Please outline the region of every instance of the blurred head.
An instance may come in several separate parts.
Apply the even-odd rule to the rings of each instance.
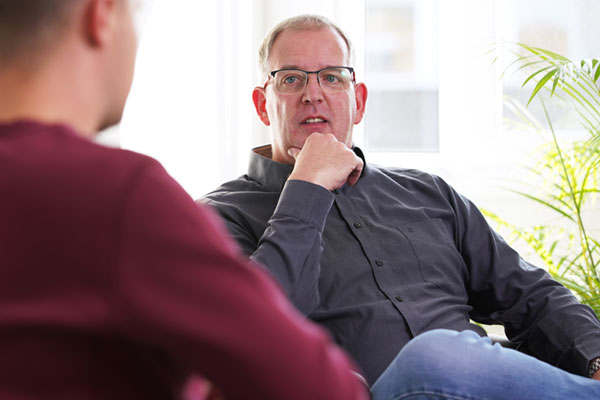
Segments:
[[[131,84],[137,43],[132,16],[132,3],[138,0],[0,0],[0,73],[18,71],[24,82],[35,82],[39,87],[44,82],[53,80],[57,82],[68,81],[71,85],[55,92],[57,97],[65,94],[78,99],[80,103],[94,103],[88,108],[93,110],[93,129],[100,129],[119,122]]]
[[[69,28],[69,22],[77,9],[81,7],[82,0],[0,0],[0,68],[13,63],[17,60],[34,64],[36,60],[41,60],[45,55]]]
[[[364,84],[355,82],[353,72],[348,68],[328,69],[319,73],[308,73],[286,70],[298,70],[312,72],[331,67],[353,67],[352,45],[346,35],[335,25],[323,17],[308,15],[291,18],[281,22],[268,33],[259,51],[259,63],[265,78],[265,86],[254,88],[253,99],[258,116],[264,124],[271,127],[273,160],[293,165],[294,161],[286,152],[291,147],[302,148],[307,137],[314,132],[334,134],[338,140],[351,147],[353,126],[362,120],[367,96],[367,90]]]

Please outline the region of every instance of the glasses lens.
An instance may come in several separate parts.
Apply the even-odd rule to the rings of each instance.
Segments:
[[[344,68],[326,68],[319,73],[319,80],[322,88],[328,90],[345,90],[349,87],[352,80],[352,74],[348,69]]]
[[[275,82],[277,91],[281,93],[296,93],[302,91],[305,86],[307,79],[307,75],[305,72],[298,70],[284,70],[278,71],[275,75]]]

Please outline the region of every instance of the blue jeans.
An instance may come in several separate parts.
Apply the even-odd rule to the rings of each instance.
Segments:
[[[504,348],[497,344],[492,344],[490,338],[483,338],[471,331],[459,332],[444,330],[434,330],[418,336],[407,344],[371,388],[373,400],[420,400],[424,399],[481,400],[500,400],[541,399],[545,400],[600,399],[600,381],[590,379],[572,374],[514,350]]]

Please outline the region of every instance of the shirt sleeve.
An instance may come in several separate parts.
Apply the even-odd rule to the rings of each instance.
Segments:
[[[254,268],[244,261],[226,237],[218,220],[207,207],[198,205],[155,163],[144,169],[132,183],[123,210],[122,243],[114,295],[117,324],[125,336],[159,352],[169,365],[204,376],[212,382],[231,400],[248,398],[273,399],[364,399],[367,395],[365,388],[350,372],[356,368],[343,352],[333,344],[325,332],[302,317],[291,307],[281,292],[259,268]]]
[[[318,284],[320,273],[320,258],[323,251],[323,241],[322,236],[327,216],[333,203],[333,194],[321,186],[298,180],[289,180],[284,186],[276,207],[262,236],[257,241],[243,222],[236,220],[235,213],[226,213],[223,217],[231,236],[237,241],[246,255],[257,264],[265,267],[281,286],[283,290],[295,307],[304,315],[309,315],[319,304]],[[211,205],[219,201],[212,200]]]
[[[440,185],[447,194],[456,214],[455,240],[469,270],[469,297],[473,310],[470,317],[479,322],[504,325],[508,338],[516,342],[524,342],[528,351],[533,355],[551,364],[580,375],[586,375],[589,361],[600,354],[600,323],[591,308],[580,303],[568,289],[550,277],[547,272],[523,260],[488,224],[475,205],[457,193],[442,181]]]

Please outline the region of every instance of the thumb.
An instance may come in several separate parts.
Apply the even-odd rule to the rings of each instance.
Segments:
[[[301,150],[301,149],[294,147],[287,149],[287,151],[288,155],[296,160],[296,159],[298,155]]]

